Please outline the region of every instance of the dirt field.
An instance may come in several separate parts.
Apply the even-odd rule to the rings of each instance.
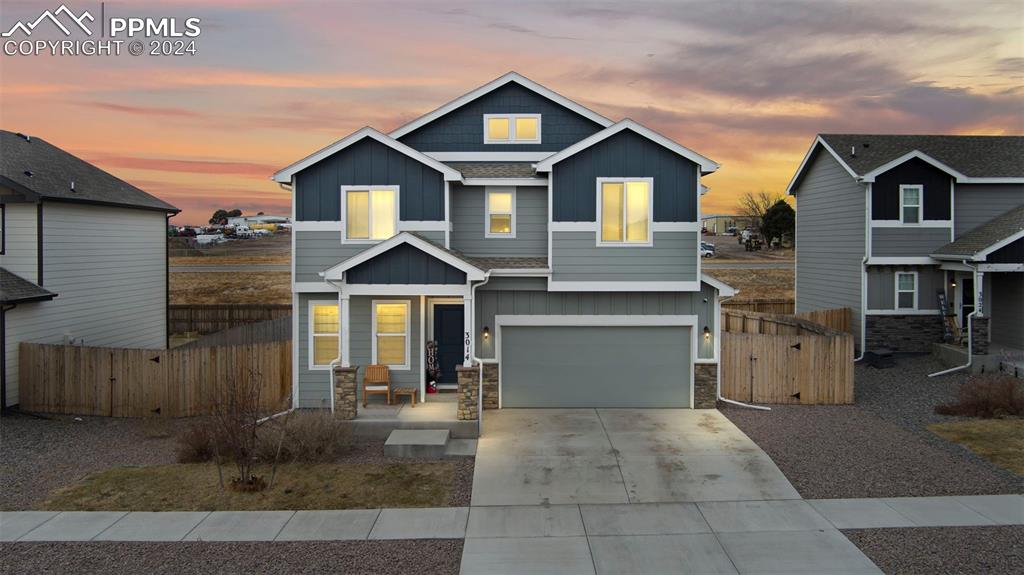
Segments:
[[[213,246],[190,250],[188,256],[178,255],[172,248],[170,260],[170,266],[194,265],[268,264],[290,264],[291,237],[286,233],[279,233],[271,236],[244,240],[232,240]]]
[[[738,237],[721,235],[716,236],[704,235],[702,241],[714,244],[716,248],[716,256],[707,261],[719,262],[738,261],[748,262],[753,261],[792,261],[794,257],[794,249],[763,250],[755,252],[747,252],[743,245],[738,244]]]
[[[262,303],[273,304],[286,304],[291,302],[290,274],[286,272],[242,273],[204,273],[176,272],[170,274],[170,298],[172,304]]]
[[[733,301],[745,301],[761,299],[794,299],[794,270],[782,269],[706,269],[704,272],[718,279],[739,290],[739,292]]]

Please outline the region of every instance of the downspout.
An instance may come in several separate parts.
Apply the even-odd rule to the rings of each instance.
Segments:
[[[329,363],[329,384],[330,408],[332,415],[335,411],[335,397],[333,373],[335,366],[341,362],[340,352],[339,357]],[[325,278],[324,282],[338,289],[339,295],[341,292],[341,287],[331,280]],[[341,307],[339,302],[339,331],[342,326],[340,324]],[[341,335],[339,332],[339,348],[341,344]]]
[[[721,353],[719,353],[719,363],[716,376],[716,392],[717,400],[729,404],[758,410],[771,411],[771,407],[748,404],[724,398],[721,393]],[[719,316],[717,319],[718,323],[722,321],[721,314],[721,304],[726,301],[733,299],[733,295],[726,298],[718,300],[718,306]],[[721,342],[718,341],[719,351],[721,348]]]
[[[170,220],[174,214],[166,214],[165,239],[165,348],[170,350],[170,308],[169,273],[169,247],[170,243],[169,232]]]
[[[479,364],[478,383],[478,438],[482,433],[482,420],[483,404],[482,400],[483,394],[482,386],[483,380],[483,360],[474,353],[473,355],[471,359]],[[473,341],[475,341],[476,335],[476,324],[475,319],[477,303],[476,298],[476,289],[488,283],[491,275],[491,270],[485,272],[485,276],[483,281],[471,287],[471,325]],[[474,352],[477,346],[473,345]],[[497,338],[497,330],[494,337]]]
[[[860,355],[854,359],[854,363],[861,361],[865,357],[866,349],[866,317],[867,295],[867,269],[868,255],[862,259],[861,280],[860,330]]]
[[[14,309],[16,304],[4,305],[0,307],[0,352],[0,383],[0,412],[7,412],[6,395],[7,390],[6,369],[6,312]]]
[[[973,278],[972,287],[975,291],[975,308],[966,318],[968,338],[967,345],[967,360],[965,364],[937,372],[929,374],[928,377],[935,377],[940,376],[970,368],[973,362],[973,319],[978,313],[977,298],[978,274],[977,267],[969,264],[964,260],[961,262],[966,266],[972,269]]]

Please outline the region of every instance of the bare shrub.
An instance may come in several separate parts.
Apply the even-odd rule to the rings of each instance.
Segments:
[[[257,457],[264,461],[271,461],[277,456],[281,462],[315,463],[328,463],[336,461],[351,448],[351,433],[346,422],[336,419],[330,411],[296,411],[284,416],[264,423],[261,430]]]
[[[937,406],[934,412],[943,415],[968,416],[986,418],[1024,415],[1024,381],[1004,374],[984,374],[973,376],[959,388],[957,401],[949,404]]]
[[[177,438],[176,453],[176,460],[180,463],[200,463],[212,461],[217,450],[213,444],[214,439],[213,426],[210,422],[200,419],[191,423]]]

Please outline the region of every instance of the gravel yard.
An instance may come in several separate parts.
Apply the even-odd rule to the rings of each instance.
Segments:
[[[58,573],[102,573],[193,574],[222,573],[226,574],[285,573],[404,574],[438,575],[458,573],[463,545],[462,540],[429,540],[399,541],[211,543],[118,543],[102,542],[80,543],[21,543],[0,545],[0,572],[41,574]]]
[[[842,532],[888,575],[975,575],[1024,573],[1024,526],[1004,526],[1000,527],[961,527],[849,530]]]

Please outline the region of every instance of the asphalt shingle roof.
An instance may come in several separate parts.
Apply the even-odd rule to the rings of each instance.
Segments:
[[[0,267],[0,304],[6,304],[33,301],[47,300],[56,297],[57,294],[49,291],[9,271],[4,268]]]
[[[26,138],[18,134],[0,129],[0,178],[22,187],[43,198],[71,201],[91,202],[172,212],[179,212],[176,207],[159,199],[87,162],[37,137]]]
[[[1024,204],[1023,204],[969,231],[954,241],[936,250],[935,256],[957,256],[966,259],[972,259],[979,253],[1007,238],[1024,230]]]
[[[859,176],[915,150],[922,152],[961,173],[970,177],[1024,177],[1024,136],[961,136],[939,135],[885,135],[863,134],[821,134],[820,136]],[[855,147],[857,154],[850,154]]]
[[[547,258],[543,257],[469,257],[468,259],[479,268],[484,270],[497,269],[547,269]]]
[[[450,162],[445,164],[461,172],[464,178],[533,178],[538,177],[534,171],[530,162],[503,163],[499,162]]]

